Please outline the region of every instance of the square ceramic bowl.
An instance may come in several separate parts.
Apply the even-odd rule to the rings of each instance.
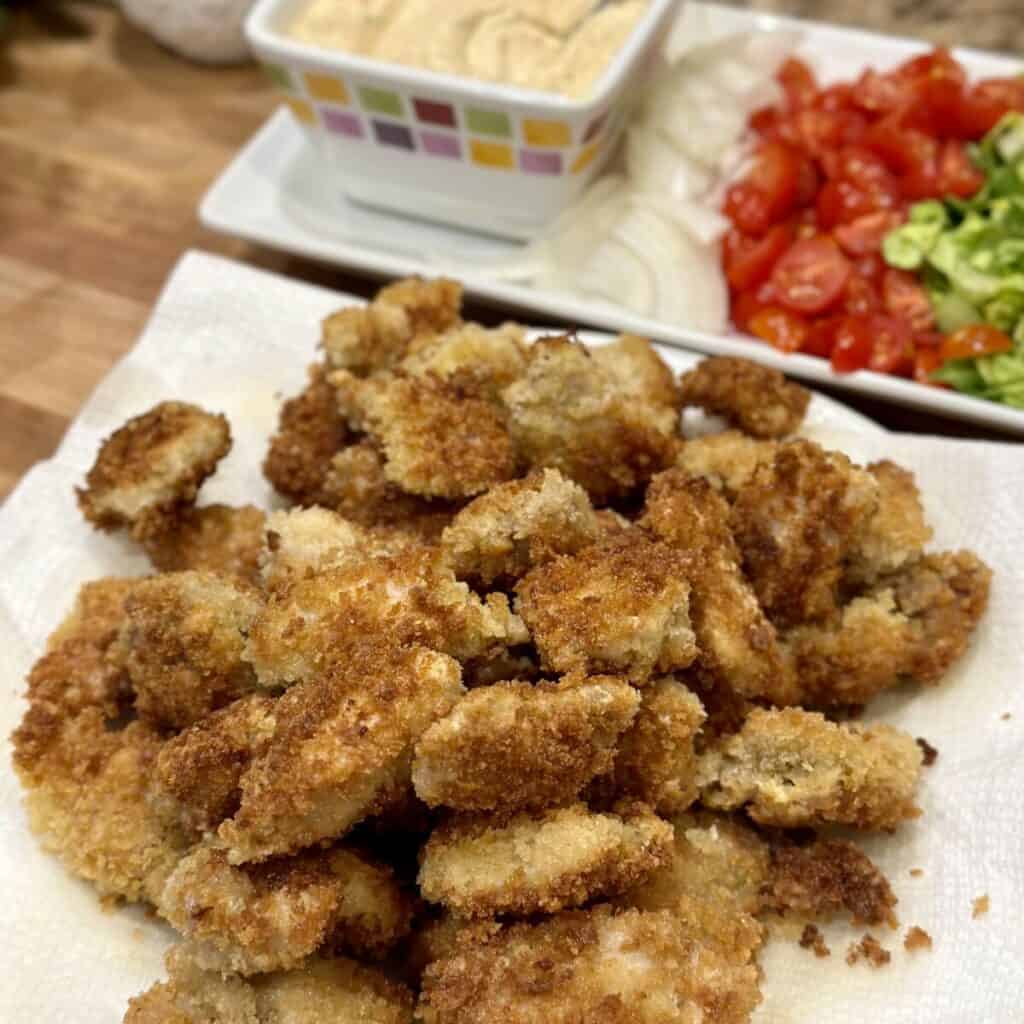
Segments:
[[[655,65],[661,42],[682,0],[650,0],[649,9],[586,99],[571,100],[562,96],[392,64],[304,43],[287,36],[285,30],[308,0],[259,0],[247,19],[246,34],[253,49],[318,152],[323,171],[343,195],[369,205],[506,237],[526,239],[538,233],[579,196],[610,154],[623,127],[631,96]]]

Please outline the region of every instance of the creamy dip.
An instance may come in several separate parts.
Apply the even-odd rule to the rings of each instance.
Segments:
[[[620,0],[598,8],[598,0],[311,0],[287,29],[291,38],[383,61],[581,98],[587,96],[646,11],[649,0]]]

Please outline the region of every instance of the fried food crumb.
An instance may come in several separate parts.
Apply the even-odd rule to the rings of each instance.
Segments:
[[[919,868],[912,868],[909,872],[910,876],[915,877],[922,877],[925,873],[923,869]]]
[[[876,969],[883,967],[891,961],[891,953],[884,947],[870,934],[865,934],[859,942],[850,944],[846,956],[847,965],[853,966],[862,960],[866,960],[870,966]]]
[[[990,908],[990,900],[988,894],[983,894],[972,901],[972,918],[977,919],[987,914]]]
[[[922,761],[923,767],[928,767],[935,763],[939,754],[938,750],[922,737],[917,737],[916,742],[922,750],[923,757]]]
[[[824,938],[817,926],[812,923],[808,923],[804,927],[799,942],[801,948],[813,950],[815,956],[819,958],[824,958],[831,955],[831,951],[825,942]]]
[[[1002,721],[1009,721],[1012,717],[1011,713],[1005,711],[1000,717]]]
[[[904,948],[909,952],[914,952],[920,950],[931,950],[933,947],[933,940],[929,933],[916,925],[909,928],[904,939]]]

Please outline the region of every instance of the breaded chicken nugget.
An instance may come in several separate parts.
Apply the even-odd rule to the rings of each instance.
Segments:
[[[133,536],[140,540],[162,530],[168,520],[173,520],[180,510],[194,501],[199,488],[230,448],[231,437],[227,419],[186,403],[164,402],[145,413],[131,419],[104,441],[93,465],[86,477],[86,487],[75,490],[83,516],[100,529],[130,528]]]
[[[541,678],[540,664],[534,652],[527,646],[513,649],[504,649],[481,657],[468,660],[463,665],[464,683],[468,689],[490,685],[498,682],[515,680],[535,682]]]
[[[383,375],[363,380],[346,371],[337,371],[329,378],[338,391],[342,411],[352,428],[367,433],[384,454],[384,476],[408,493],[424,497],[454,500],[469,498],[515,476],[516,464],[511,442],[499,409],[490,402],[461,394],[453,384],[434,376],[418,377]]]
[[[207,716],[167,741],[159,752],[154,779],[153,805],[169,820],[175,822],[191,837],[198,839],[205,833],[214,831],[221,822],[235,814],[241,801],[241,778],[253,759],[262,756],[274,734],[276,723],[274,715],[275,699],[261,694],[250,694]]]
[[[325,504],[324,486],[332,459],[349,441],[349,431],[339,410],[334,389],[327,381],[327,368],[322,364],[313,364],[308,369],[309,381],[304,390],[284,403],[280,411],[277,432],[271,437],[268,451],[263,463],[263,473],[277,492],[300,505]]]
[[[592,777],[610,770],[617,740],[632,722],[640,702],[639,694],[624,681],[608,677],[548,683],[505,682],[471,691],[444,717],[426,731],[417,744],[412,777],[418,796],[431,806],[444,806],[467,811],[538,809],[575,799]]]
[[[295,967],[325,943],[362,955],[381,956],[409,931],[412,908],[388,870],[340,847],[325,851],[309,851],[256,865],[230,866],[225,850],[202,844],[182,859],[168,879],[159,899],[158,910],[185,938],[188,952],[199,968],[247,975]]]
[[[922,752],[913,738],[886,725],[833,724],[817,713],[791,708],[777,711],[753,710],[740,731],[701,755],[697,776],[705,806],[730,810],[746,805],[749,815],[759,824],[792,827],[844,824],[864,829],[891,829],[920,813],[912,800],[921,771]]]
[[[651,406],[656,410],[660,426],[668,434],[678,433],[681,404],[681,395],[671,369],[660,356],[648,339],[625,333],[608,344],[597,345],[589,350],[594,361],[608,373],[621,393]]]
[[[835,612],[838,584],[843,564],[878,504],[878,481],[837,452],[827,452],[812,442],[798,439],[780,446],[771,464],[762,464],[739,494],[733,506],[730,524],[742,555],[744,569],[767,615],[779,627],[827,617]]]
[[[296,581],[280,593],[273,596],[250,630],[247,654],[262,686],[274,687],[317,677],[346,655],[346,643],[371,631],[395,644],[419,643],[463,660],[527,641],[528,637],[521,621],[511,611],[504,594],[491,594],[483,601],[464,584],[457,581],[436,550],[411,549],[400,555],[367,560]]]
[[[743,359],[731,357],[712,357],[703,360],[693,369],[681,375],[680,384],[683,406],[698,406],[710,414],[723,416],[745,433],[758,438],[779,438],[795,432],[802,422],[811,396],[809,391],[784,377],[780,371]]]
[[[526,373],[501,394],[508,411],[508,427],[518,459],[531,468],[554,467],[584,487],[595,501],[628,494],[669,463],[674,450],[676,430],[673,407],[637,397],[633,391],[618,385],[614,374],[594,358],[585,347],[565,337],[541,339],[532,346]]]
[[[406,493],[385,476],[384,458],[372,442],[364,440],[350,446],[337,453],[332,460],[325,480],[322,504],[342,515],[345,519],[363,526],[398,529],[424,541],[435,541],[450,521],[458,507],[445,501],[431,500]]]
[[[437,335],[422,335],[412,340],[398,369],[411,376],[433,375],[452,384],[459,393],[497,402],[501,391],[519,377],[526,365],[527,353],[524,328],[520,324],[506,323],[494,328],[487,328],[475,323],[461,323]]]
[[[674,463],[690,475],[705,479],[731,502],[752,477],[759,465],[772,462],[779,446],[777,441],[755,439],[733,429],[686,440],[679,448]]]
[[[593,813],[580,803],[569,807],[497,820],[489,816],[456,816],[434,831],[423,850],[418,881],[422,895],[463,917],[485,917],[508,914],[519,916],[553,912],[624,892],[666,862],[672,842],[672,828],[643,805],[622,808],[620,815]]]
[[[878,506],[856,539],[844,572],[844,582],[855,585],[872,584],[881,575],[898,571],[918,559],[933,533],[926,523],[920,495],[913,474],[887,460],[868,465],[867,470],[878,483]]]
[[[123,1024],[349,1024],[412,1024],[413,996],[405,987],[388,979],[382,972],[344,958],[313,958],[294,970],[245,979],[200,969],[183,947],[173,947],[166,956],[169,980],[130,1000]]]
[[[229,850],[230,863],[243,863],[295,851],[325,839],[341,836],[357,822],[380,811],[407,786],[414,743],[430,724],[447,713],[463,692],[458,663],[447,656],[415,646],[396,648],[370,633],[361,645],[350,645],[343,660],[326,675],[290,688],[277,702],[273,711],[275,729],[265,752],[247,768],[241,779],[241,803],[235,816],[222,824],[217,833]]]
[[[542,658],[542,666],[559,672],[610,673],[623,675],[636,684],[642,684],[654,673],[669,673],[690,665],[698,654],[689,614],[688,559],[667,545],[651,540],[638,530],[618,535],[568,556],[559,557],[531,571],[516,585],[516,606]]]
[[[675,678],[667,677],[654,681],[642,691],[642,703],[632,724],[619,740],[612,772],[595,780],[590,795],[604,804],[617,799],[633,799],[651,805],[659,814],[674,815],[685,810],[697,799],[695,739],[706,717],[699,699]]]
[[[496,486],[462,509],[442,534],[441,546],[454,573],[460,579],[471,578],[489,584],[499,578],[519,578],[530,569],[560,554],[572,554],[598,539],[604,533],[586,491],[554,469],[533,472],[525,478]]]
[[[690,563],[686,575],[691,585],[690,614],[704,672],[743,697],[768,699],[779,704],[793,703],[799,692],[780,648],[774,626],[766,618],[751,586],[740,571],[738,550],[729,528],[729,505],[706,480],[689,477],[684,469],[674,468],[655,476],[648,489],[641,526],[685,555]]]
[[[146,538],[143,545],[154,567],[161,572],[198,570],[236,577],[244,582],[255,585],[259,583],[259,561],[264,539],[265,514],[252,505],[237,507],[215,504],[198,508],[187,508],[161,532]]]
[[[367,306],[345,308],[328,317],[322,324],[322,344],[329,366],[333,369],[344,369],[360,376],[391,368],[400,361],[411,341],[419,335],[432,335],[449,329],[458,323],[462,297],[462,286],[454,281],[441,278],[433,280],[409,278],[397,282],[380,290]]]
[[[538,924],[492,925],[464,932],[454,954],[427,967],[418,1012],[424,1024],[580,1024],[599,1021],[617,1024],[690,1024],[712,1020],[719,1024],[744,1024],[760,1000],[755,964],[735,964],[690,936],[681,922],[668,912],[615,911],[604,905],[589,911],[565,912]]]
[[[184,728],[256,687],[253,671],[243,657],[247,635],[263,603],[256,590],[209,572],[187,571],[166,574],[139,581],[125,601],[126,618],[113,653],[124,666],[136,695],[135,708],[141,717],[161,727]]]

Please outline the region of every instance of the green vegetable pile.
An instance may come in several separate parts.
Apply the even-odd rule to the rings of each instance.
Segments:
[[[929,294],[939,328],[946,333],[970,323],[989,323],[1011,336],[1015,348],[1003,353],[948,361],[931,376],[964,392],[1024,409],[1024,114],[1008,113],[978,145],[971,147],[970,156],[986,175],[986,185],[969,201],[951,197],[921,202],[912,206],[908,222],[886,237],[883,248],[886,261],[893,266],[918,272]]]

